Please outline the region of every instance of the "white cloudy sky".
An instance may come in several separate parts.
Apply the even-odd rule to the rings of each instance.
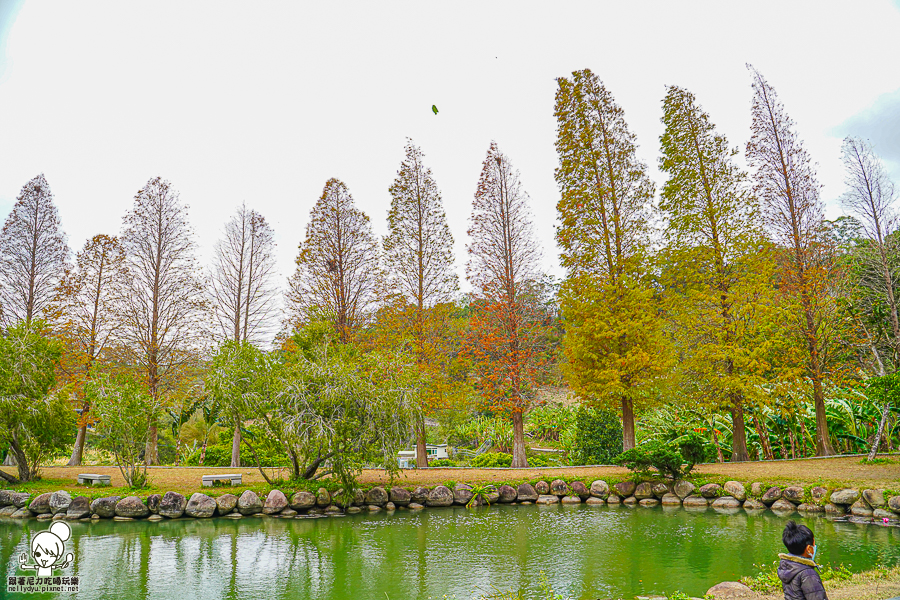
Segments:
[[[153,175],[169,179],[189,204],[202,259],[207,259],[226,219],[242,201],[262,212],[276,228],[280,272],[287,278],[311,208],[329,177],[342,178],[378,234],[385,234],[389,186],[402,159],[406,136],[421,146],[441,190],[456,243],[457,269],[462,274],[468,214],[482,160],[492,138],[509,155],[532,199],[537,231],[544,245],[545,268],[560,276],[553,237],[556,200],[553,102],[557,78],[588,66],[603,79],[623,108],[658,187],[663,182],[656,168],[662,99],[667,83],[691,89],[732,144],[743,148],[749,135],[751,88],[746,63],[753,63],[776,89],[816,162],[830,216],[837,216],[843,184],[839,142],[847,133],[870,138],[900,179],[900,0],[845,2],[520,2],[164,2],[0,0],[0,212],[5,217],[25,181],[43,171],[51,185],[73,251],[96,233],[116,233],[136,191]]]

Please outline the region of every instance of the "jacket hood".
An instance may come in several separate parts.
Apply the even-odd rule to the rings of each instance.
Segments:
[[[781,560],[777,570],[778,577],[784,584],[788,584],[800,573],[809,569],[815,569],[818,565],[813,561],[804,557],[795,556],[795,555],[782,553],[778,555]]]

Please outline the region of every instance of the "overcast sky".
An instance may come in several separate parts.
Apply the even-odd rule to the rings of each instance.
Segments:
[[[547,271],[561,276],[553,237],[557,203],[554,105],[555,79],[587,66],[603,80],[623,109],[658,189],[663,181],[657,168],[661,109],[666,84],[689,88],[733,146],[743,149],[749,136],[751,89],[746,63],[753,63],[776,89],[818,168],[829,217],[839,216],[843,179],[839,145],[846,134],[870,138],[900,184],[900,0],[852,2],[591,2],[587,3],[459,2],[162,2],[0,0],[0,214],[4,219],[24,184],[41,171],[48,177],[73,252],[95,233],[117,233],[137,190],[156,175],[170,180],[190,207],[201,259],[207,262],[224,223],[242,201],[264,214],[275,228],[282,282],[288,277],[312,207],[329,177],[342,179],[379,236],[385,234],[389,187],[402,160],[406,136],[420,146],[441,190],[455,241],[458,272],[463,275],[467,222],[481,163],[492,139],[510,158],[531,198]]]

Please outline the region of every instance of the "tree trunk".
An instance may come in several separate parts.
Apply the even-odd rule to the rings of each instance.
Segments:
[[[818,377],[813,377],[816,420],[816,456],[830,456],[835,454],[830,438],[826,416],[826,410],[824,400],[824,394],[821,381]]]
[[[33,469],[34,473],[32,471],[28,464],[27,457],[17,444],[10,444],[10,450],[15,456],[18,472],[19,479],[23,482],[27,482],[32,480],[34,474],[37,470],[38,465],[34,465]]]
[[[636,442],[635,434],[634,417],[633,402],[630,398],[622,397],[621,401],[622,413],[623,439],[623,452],[635,448]]]
[[[524,424],[523,413],[515,409],[512,414],[514,439],[513,450],[513,456],[511,466],[515,468],[524,467],[528,467],[526,454],[524,432]]]
[[[148,465],[156,465],[159,463],[158,454],[158,428],[155,420],[149,429],[149,434],[145,454],[145,463]]]
[[[83,452],[86,434],[87,425],[84,424],[79,427],[76,439],[70,459],[67,464],[67,466],[80,466],[82,463]]]
[[[760,439],[760,443],[762,448],[764,458],[767,460],[774,460],[774,455],[768,439],[768,434],[757,414],[753,413],[753,417],[754,427]]]
[[[885,403],[878,429],[870,451],[867,457],[870,461],[874,459],[877,453],[884,431],[890,410],[890,403]]]
[[[733,396],[731,411],[733,430],[732,436],[733,440],[733,451],[731,461],[736,462],[748,461],[750,458],[747,448],[744,416],[744,412],[740,396]]]
[[[241,467],[240,454],[241,434],[240,423],[235,425],[232,447],[231,460],[230,467],[237,468]]]
[[[426,443],[426,433],[424,419],[424,415],[422,415],[416,425],[416,435],[417,439],[416,450],[416,464],[417,468],[421,468],[428,467],[428,463]]]

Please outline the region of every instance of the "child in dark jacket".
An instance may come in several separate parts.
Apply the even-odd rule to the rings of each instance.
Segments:
[[[828,600],[819,575],[816,570],[817,566],[815,562],[816,547],[812,531],[804,525],[799,525],[793,521],[789,521],[783,532],[783,541],[789,553],[779,553],[780,562],[777,572],[783,586],[785,600]]]

